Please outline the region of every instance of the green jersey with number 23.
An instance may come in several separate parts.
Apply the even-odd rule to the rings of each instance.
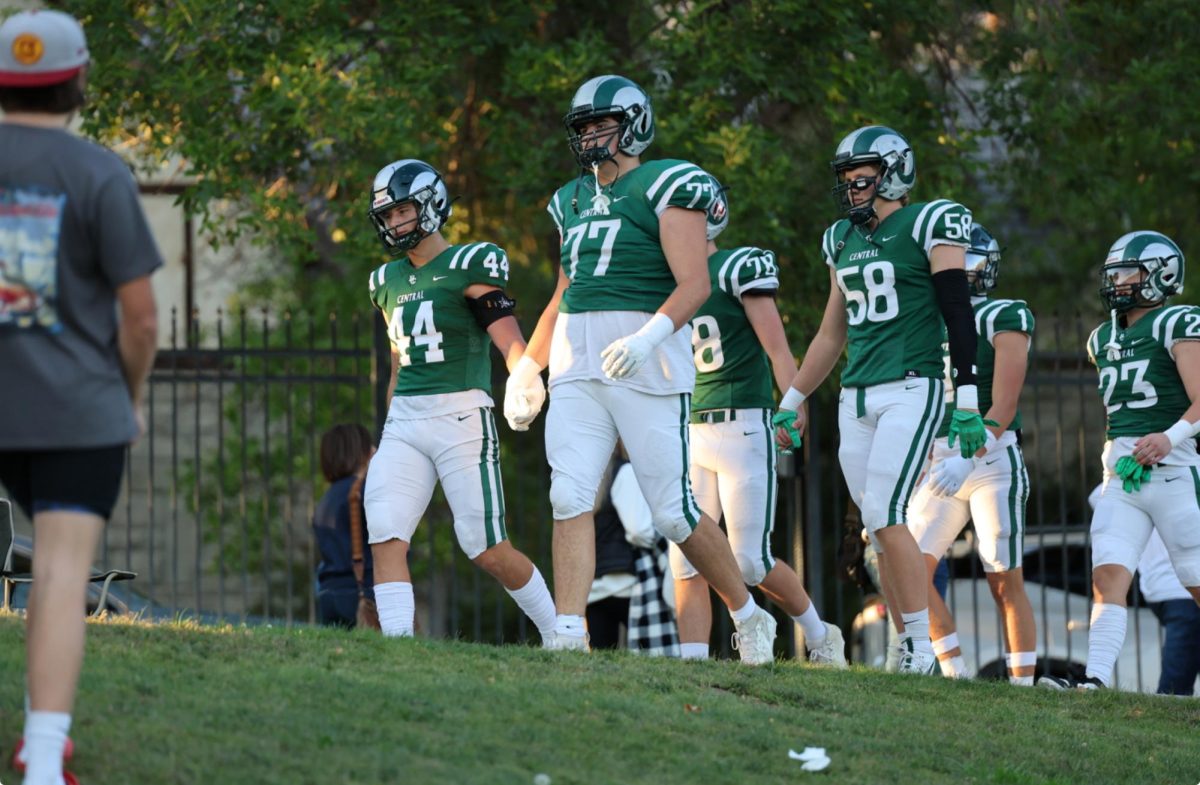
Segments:
[[[1099,391],[1106,409],[1107,419],[1106,438],[1137,437],[1164,431],[1178,421],[1191,404],[1171,352],[1177,341],[1200,340],[1200,307],[1179,305],[1144,314],[1132,327],[1118,327],[1115,340],[1120,347],[1118,359],[1110,359],[1105,345],[1114,340],[1112,324],[1108,320],[1093,331],[1087,342],[1088,356],[1099,371]]]

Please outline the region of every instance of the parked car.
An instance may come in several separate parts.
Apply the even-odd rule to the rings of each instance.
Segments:
[[[1038,634],[1038,674],[1082,675],[1086,664],[1090,610],[1090,548],[1085,531],[1031,535],[1026,536],[1023,565],[1027,592],[1033,608]],[[951,578],[945,600],[955,618],[959,640],[967,666],[977,678],[1006,678],[1002,623],[974,549],[973,534],[969,529],[948,554]],[[1116,663],[1114,684],[1119,690],[1155,692],[1161,668],[1161,629],[1157,618],[1133,596],[1125,643]],[[871,594],[851,625],[851,653],[853,660],[875,667],[884,667],[891,630],[883,597]]]

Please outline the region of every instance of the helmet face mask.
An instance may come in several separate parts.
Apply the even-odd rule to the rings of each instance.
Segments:
[[[706,236],[708,241],[713,241],[727,228],[730,218],[727,194],[728,189],[721,185],[713,175],[706,175],[716,197],[713,201],[706,213]]]
[[[578,163],[582,168],[589,169],[614,158],[613,140],[619,141],[627,135],[628,120],[622,115],[600,114],[581,114],[575,118],[570,114],[563,120],[567,127],[569,145]],[[608,119],[615,121],[615,125],[587,130],[587,125]]]
[[[563,119],[570,147],[580,168],[590,169],[614,157],[610,135],[583,134],[582,129],[588,123],[607,118],[614,118],[618,120],[616,151],[631,156],[640,156],[653,141],[655,131],[653,113],[649,96],[633,82],[621,76],[605,75],[588,80],[575,92],[570,109]]]
[[[393,256],[399,256],[413,249],[426,237],[440,230],[452,212],[447,189],[439,173],[430,165],[414,159],[404,159],[389,164],[378,172],[374,180],[369,217],[386,250]],[[388,218],[397,207],[410,203],[415,209],[415,217],[396,226],[389,226]]]
[[[877,166],[874,196],[890,200],[900,200],[916,184],[915,157],[906,139],[896,131],[883,126],[865,126],[846,136],[839,144],[831,165],[837,181],[832,192],[841,212],[855,225],[866,224],[876,216],[873,197],[856,206],[850,196],[851,190],[865,190],[858,176],[843,183],[843,173],[867,165]]]
[[[1159,232],[1137,231],[1124,235],[1114,243],[1102,268],[1100,295],[1108,308],[1119,313],[1142,307],[1153,307],[1163,304],[1167,298],[1179,292],[1183,287],[1184,259],[1181,249],[1169,238]]]
[[[1001,250],[997,241],[982,225],[975,223],[972,227],[970,238],[970,246],[966,249],[965,266],[969,286],[972,296],[986,296],[996,285],[1001,257]]]

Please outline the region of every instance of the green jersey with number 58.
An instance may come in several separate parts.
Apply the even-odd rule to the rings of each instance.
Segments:
[[[597,191],[595,178],[589,174],[563,186],[553,195],[547,208],[559,230],[561,240],[560,265],[571,282],[561,301],[560,311],[566,313],[593,311],[656,311],[677,286],[664,254],[659,233],[659,218],[669,206],[705,212],[718,197],[711,178],[698,166],[678,159],[646,162]]]
[[[961,205],[947,200],[903,206],[885,218],[871,233],[843,218],[826,230],[822,244],[825,261],[836,273],[837,284],[845,297],[848,323],[848,361],[842,376],[843,387],[865,387],[906,378],[941,378],[943,365],[942,348],[944,325],[935,295],[929,258],[933,246],[940,244],[968,247],[972,223],[971,212]]]
[[[713,292],[691,321],[694,356],[697,373],[692,402],[692,410],[719,408],[773,408],[775,404],[773,379],[768,358],[745,312],[742,297],[749,292],[775,292],[778,288],[778,270],[773,252],[751,247],[722,250],[710,256],[708,261]]]
[[[1145,314],[1132,327],[1116,329],[1115,343],[1120,346],[1118,359],[1109,359],[1108,344],[1114,340],[1112,323],[1107,321],[1093,331],[1087,342],[1088,356],[1099,371],[1099,389],[1107,414],[1106,438],[1110,440],[1122,436],[1138,437],[1164,431],[1177,422],[1191,404],[1171,352],[1176,341],[1200,340],[1200,307],[1180,305]]]
[[[509,264],[505,252],[492,243],[471,243],[452,246],[419,268],[413,266],[407,257],[383,265],[371,274],[369,286],[372,302],[384,314],[389,339],[400,360],[394,396],[407,396],[452,393],[472,389],[491,390],[490,337],[477,323],[464,296],[465,289],[475,283],[503,287],[508,281]]]

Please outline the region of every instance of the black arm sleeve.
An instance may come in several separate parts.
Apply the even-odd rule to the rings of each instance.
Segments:
[[[516,302],[501,290],[492,290],[477,298],[468,300],[468,306],[471,312],[480,328],[486,331],[490,324],[504,317],[513,315]]]
[[[934,274],[933,281],[938,305],[947,328],[950,358],[954,374],[955,387],[976,384],[974,369],[976,359],[977,337],[965,269],[950,269]]]

